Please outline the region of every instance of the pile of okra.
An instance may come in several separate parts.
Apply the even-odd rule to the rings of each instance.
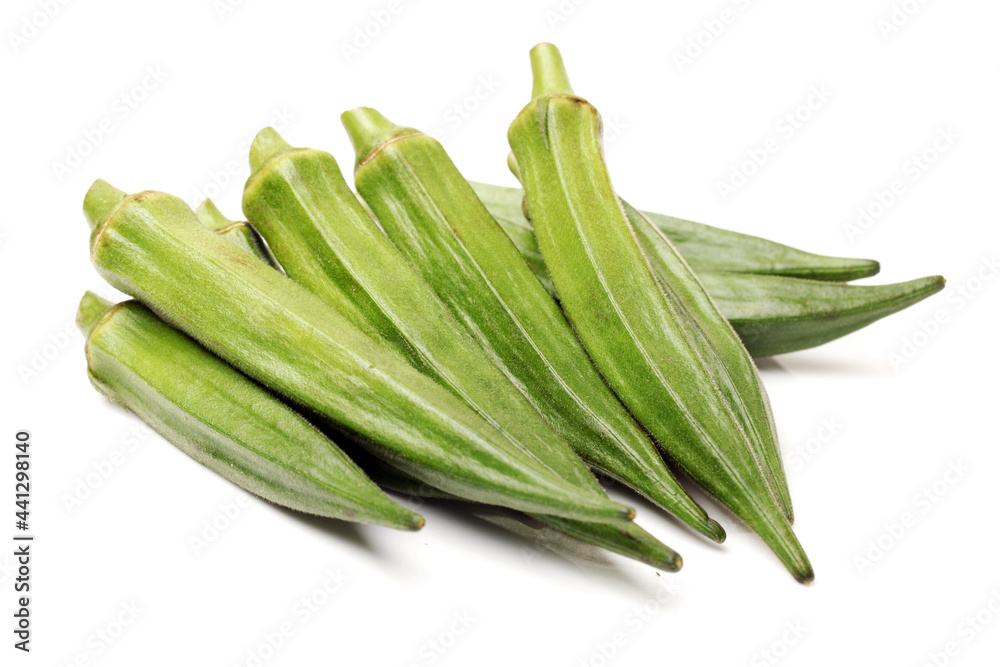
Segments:
[[[194,211],[179,197],[151,190],[128,195],[99,179],[84,197],[93,263],[102,277],[135,299],[114,304],[88,291],[76,317],[84,333],[89,379],[100,392],[144,420],[182,451],[232,482],[271,502],[306,513],[406,530],[420,530],[425,519],[399,501],[425,496],[508,508],[534,530],[553,530],[667,571],[681,568],[681,556],[633,522],[635,510],[608,497],[594,475],[624,484],[692,530],[721,543],[726,533],[676,478],[679,471],[758,535],[799,582],[811,582],[814,571],[792,528],[793,510],[769,401],[753,359],[813,347],[850,333],[943,289],[939,275],[891,285],[849,285],[879,271],[875,261],[818,255],[749,235],[636,209],[616,194],[602,156],[601,119],[596,109],[572,90],[560,54],[550,43],[532,48],[533,95],[509,126],[509,165],[521,189],[465,181],[438,141],[414,128],[396,125],[373,108],[355,108],[341,117],[356,152],[353,190],[330,153],[291,146],[271,127],[260,131],[252,145],[240,220],[227,219],[208,199]]]

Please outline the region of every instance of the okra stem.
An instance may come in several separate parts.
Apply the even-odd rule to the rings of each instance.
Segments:
[[[540,43],[533,48],[530,53],[530,58],[533,75],[533,81],[532,98],[544,95],[573,95],[574,93],[561,55],[557,48],[552,43]]]

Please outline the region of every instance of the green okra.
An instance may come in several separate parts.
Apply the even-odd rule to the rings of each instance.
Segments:
[[[356,325],[374,328],[418,369],[433,378],[467,404],[525,453],[583,491],[610,503],[588,468],[486,355],[475,339],[468,335],[428,285],[398,251],[347,185],[333,156],[323,151],[291,147],[270,127],[260,132],[251,147],[251,176],[246,185],[243,201],[244,213],[269,244],[288,276],[334,307],[348,299],[354,307],[344,311],[345,317],[364,317]]]
[[[291,408],[178,330],[169,326],[136,300],[114,304],[88,291],[81,301],[76,322],[86,337],[85,350],[90,381],[100,392],[139,417],[190,457],[246,490],[276,504],[315,515],[415,531],[424,525],[423,517],[389,499],[348,456]]]
[[[224,216],[211,199],[206,199],[195,209],[195,213],[200,221],[209,229],[232,244],[257,257],[272,267],[280,270],[280,266],[258,233],[249,222],[231,220]]]
[[[623,507],[595,494],[584,493],[511,444],[465,404],[412,367],[384,342],[366,335],[312,293],[205,228],[185,201],[153,190],[130,196],[98,180],[87,194],[83,208],[91,227],[91,258],[99,273],[117,288],[137,298],[162,317],[255,380],[353,433],[363,433],[367,444],[414,477],[461,496],[486,503],[586,520],[621,521]]]
[[[753,356],[762,357],[792,352],[817,346],[856,331],[880,319],[909,307],[942,290],[946,280],[940,276],[930,276],[898,283],[881,285],[857,285],[771,276],[757,276],[710,271],[699,274],[699,279]]]
[[[635,524],[623,525],[576,521],[548,515],[532,514],[530,516],[540,523],[580,541],[594,545],[660,569],[673,572],[682,568],[681,556]],[[402,472],[358,446],[347,448],[350,457],[368,473],[381,488],[413,497],[464,500],[435,488]],[[261,255],[257,245],[247,246],[241,238],[228,235],[222,236],[239,247],[244,247],[264,261],[268,261],[270,256]],[[196,209],[203,222],[204,206]],[[525,523],[525,531],[538,530]],[[216,208],[215,213],[221,217]]]
[[[763,357],[793,352],[818,346],[848,334],[917,303],[943,289],[944,279],[939,276],[927,277],[894,284],[863,286],[783,276],[699,269],[692,266],[696,276],[753,357]],[[555,297],[555,293],[530,222],[523,214],[520,204],[513,205],[513,200],[523,198],[523,192],[519,189],[472,183],[473,188],[510,238],[544,287]],[[658,277],[664,268],[657,258],[664,242],[646,218],[650,213],[635,215],[629,215],[642,249]]]
[[[932,276],[895,284],[866,286],[776,276],[704,271],[696,275],[719,310],[728,320],[752,356],[763,357],[814,347],[857,330],[882,318],[912,305],[944,289],[944,279],[940,276]],[[633,209],[629,217],[641,247],[661,285],[668,281],[674,255],[669,242],[644,216]],[[779,455],[775,448],[769,454],[776,459]],[[623,203],[627,214],[630,207]]]
[[[613,187],[602,157],[600,117],[594,107],[572,92],[558,50],[548,43],[532,48],[533,98],[509,126],[508,137],[526,194],[527,205],[543,257],[566,314],[598,369],[627,407],[694,480],[758,533],[800,583],[813,580],[813,570],[790,525],[791,509],[780,461],[769,454],[777,451],[773,420],[763,387],[749,354],[680,256],[673,253],[667,278],[659,284],[641,250]]]
[[[811,253],[758,237],[657,213],[643,212],[646,217],[666,236],[695,272],[718,271],[795,277],[826,281],[847,281],[876,275],[879,270],[879,263],[873,260],[835,257]],[[508,232],[524,229],[523,191],[519,189],[473,182],[472,186],[484,204]]]
[[[531,518],[549,528],[581,541],[666,571],[675,572],[682,568],[683,561],[679,554],[635,524],[598,524],[571,520],[539,514],[528,514]],[[455,500],[461,499],[430,486],[394,468],[385,462],[363,451],[347,449],[351,456],[371,478],[374,482],[384,489],[413,498],[429,498]],[[540,534],[540,530],[522,522],[526,530]]]
[[[720,542],[725,531],[694,502],[671,473],[653,443],[603,382],[557,305],[536,278],[436,140],[416,130],[395,125],[373,109],[359,108],[344,114],[342,118],[357,152],[356,188],[377,217],[386,233],[457,319],[546,419],[589,465],[633,488],[696,530]]]

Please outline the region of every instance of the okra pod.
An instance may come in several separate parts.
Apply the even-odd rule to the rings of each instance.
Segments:
[[[412,367],[395,351],[364,333],[307,290],[206,229],[183,200],[167,194],[149,191],[130,196],[98,180],[85,198],[84,210],[91,227],[91,258],[99,273],[115,287],[133,296],[250,377],[351,432],[365,434],[368,445],[417,478],[460,496],[487,503],[587,520],[622,520],[623,507],[603,497],[584,493],[514,446],[458,399]]]
[[[680,555],[635,524],[616,524],[581,522],[545,515],[531,514],[527,516],[544,525],[579,541],[584,542],[666,571],[675,572],[681,568],[683,563]],[[426,484],[394,468],[385,462],[362,451],[348,449],[349,453],[375,483],[383,489],[414,498],[430,498],[450,500],[462,500]],[[537,532],[540,530],[522,521],[525,530]]]
[[[666,215],[643,211],[644,215],[666,236],[695,272],[714,271],[786,276],[826,281],[847,281],[876,275],[880,264],[874,260],[838,257],[815,254],[758,237]],[[473,182],[472,186],[484,204],[506,229],[517,228],[523,220],[523,191],[519,189]]]
[[[264,237],[289,276],[335,308],[345,298],[355,306],[343,313],[350,318],[363,314],[365,320],[357,325],[374,327],[388,343],[395,345],[414,367],[429,375],[467,404],[510,440],[511,444],[580,489],[608,501],[601,488],[580,459],[488,357],[473,337],[469,336],[427,284],[399,252],[347,185],[333,156],[321,150],[293,149],[270,127],[260,132],[251,147],[251,176],[244,191],[243,206],[246,217]]]
[[[231,220],[224,216],[211,199],[206,199],[195,209],[195,213],[198,218],[208,229],[236,246],[257,257],[272,267],[280,270],[280,266],[257,231],[247,221],[237,221]]]
[[[414,129],[397,126],[373,109],[360,108],[346,113],[341,117],[356,149],[355,185],[387,234],[456,317],[547,420],[590,466],[632,487],[699,532],[721,542],[725,533],[687,494],[668,469],[652,442],[601,379],[554,300],[541,286],[515,248],[458,171],[438,141]]]
[[[691,266],[696,276],[753,357],[772,356],[815,347],[851,333],[887,316],[909,307],[938,292],[944,287],[944,279],[937,275],[894,284],[862,286],[779,275],[710,270]],[[508,235],[545,289],[556,296],[530,222],[525,216],[519,203],[523,196],[521,189],[470,183],[487,208]],[[657,276],[663,269],[657,257],[661,242],[656,233],[642,233],[641,216],[635,216],[629,221],[641,220],[634,228],[643,251]]]
[[[600,118],[593,106],[572,92],[558,51],[550,44],[541,44],[532,49],[533,98],[511,124],[508,135],[526,194],[527,205],[543,257],[566,314],[598,369],[627,407],[692,478],[760,535],[800,583],[813,580],[812,568],[790,525],[790,504],[781,491],[780,460],[776,471],[765,453],[776,449],[773,422],[765,393],[750,356],[683,260],[675,252],[667,280],[658,283],[635,237],[635,233],[612,186],[602,155]]]
[[[76,322],[86,337],[85,350],[90,381],[101,393],[138,416],[187,455],[242,488],[276,504],[317,515],[408,530],[421,529],[424,518],[388,498],[343,451],[288,406],[178,330],[169,326],[136,300],[113,304],[88,291],[81,301]]]

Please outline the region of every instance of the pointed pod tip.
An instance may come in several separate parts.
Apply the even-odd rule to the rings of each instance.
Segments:
[[[91,231],[95,230],[121,203],[128,196],[125,192],[116,188],[103,179],[97,179],[89,188],[84,199],[83,210]]]
[[[272,160],[293,148],[273,127],[264,127],[255,137],[251,145],[249,157],[251,172],[255,173]]]
[[[709,518],[703,531],[703,533],[717,543],[721,544],[725,542],[727,535],[723,527],[716,521]]]
[[[804,585],[810,585],[814,580],[815,576],[813,571],[811,567],[806,570],[793,574],[797,582]]]

